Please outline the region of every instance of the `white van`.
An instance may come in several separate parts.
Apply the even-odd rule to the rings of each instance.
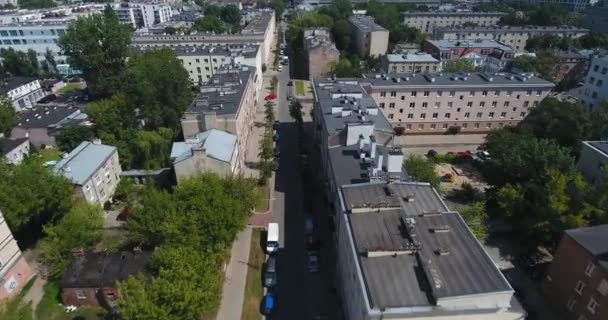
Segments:
[[[277,251],[279,246],[279,227],[278,223],[269,223],[268,225],[267,232],[266,249],[267,253],[272,253]]]

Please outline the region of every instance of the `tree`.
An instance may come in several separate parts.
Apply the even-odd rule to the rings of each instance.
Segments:
[[[337,77],[358,77],[360,73],[358,66],[353,64],[348,58],[343,57],[337,62],[334,61],[330,62],[330,74],[334,75]]]
[[[289,108],[289,112],[291,117],[295,120],[300,128],[303,124],[303,120],[302,107],[300,103],[296,100],[295,100],[290,103]]]
[[[238,25],[240,22],[240,10],[234,5],[228,5],[221,8],[221,12],[220,15],[222,20],[227,23],[233,25]]]
[[[53,53],[48,47],[44,56],[49,68],[49,72],[53,74],[54,74],[58,73],[57,64],[54,57]]]
[[[192,28],[195,30],[205,32],[212,32],[216,34],[221,34],[225,32],[225,28],[223,23],[218,16],[212,15],[207,15],[203,17],[196,20]]]
[[[48,224],[44,226],[44,232],[46,236],[41,242],[39,246],[42,253],[44,263],[50,277],[56,279],[62,277],[69,265],[72,258],[72,251],[76,249],[87,249],[93,245],[101,236],[101,229],[103,225],[103,213],[99,205],[87,203],[83,200],[76,203],[74,207],[63,217],[55,224]]]
[[[49,8],[56,7],[57,5],[56,1],[50,0],[18,0],[19,8],[26,9],[36,9]]]
[[[444,67],[444,71],[447,72],[476,72],[480,71],[480,68],[476,66],[469,60],[465,58],[461,58],[457,60],[449,60],[445,63]]]
[[[479,24],[474,22],[468,21],[467,21],[462,24],[463,29],[464,28],[470,28],[479,27]]]
[[[131,38],[132,30],[128,25],[120,23],[112,8],[108,5],[102,14],[97,14],[79,18],[67,28],[66,32],[59,39],[59,45],[64,53],[68,56],[67,62],[74,68],[81,70],[89,88],[94,94],[100,97],[109,97],[120,89],[124,83],[123,76]]]
[[[211,4],[205,4],[204,7],[204,15],[207,16],[213,16],[220,17],[221,15],[221,7]]]
[[[435,165],[430,161],[426,159],[421,156],[415,155],[410,155],[404,162],[405,169],[407,174],[417,181],[427,182],[431,184],[434,188],[439,188],[440,180],[434,169]]]
[[[593,32],[589,32],[591,33],[584,35],[578,39],[581,47],[585,49],[602,48],[608,48],[608,33]]]
[[[3,96],[4,97],[0,97],[0,139],[2,135],[6,136],[10,136],[11,131],[17,124],[17,116],[14,108],[10,101],[7,97]]]
[[[277,19],[281,19],[281,18],[286,6],[285,2],[282,0],[270,0],[269,6],[274,10],[276,15],[279,18]]]
[[[139,109],[140,116],[145,120],[146,128],[155,129],[161,126],[172,128],[179,128],[179,119],[192,100],[192,95],[190,90],[191,84],[188,73],[177,58],[172,50],[167,49],[148,51],[131,57],[128,62],[126,74],[129,81],[122,86],[130,107]]]
[[[65,152],[69,152],[77,147],[81,142],[91,140],[94,138],[94,134],[91,128],[83,126],[73,126],[62,130],[56,138],[58,146],[61,150]]]
[[[39,71],[37,61],[35,65],[32,64],[31,56],[24,52],[20,51],[15,51],[12,47],[7,49],[2,49],[0,52],[0,56],[2,60],[4,71],[8,72],[13,75],[20,76],[37,76]]]
[[[485,202],[478,201],[466,206],[462,207],[459,211],[461,215],[473,233],[476,238],[481,241],[485,240],[487,236],[487,228],[485,222],[487,218],[487,214],[485,208]]]
[[[335,22],[331,30],[336,43],[336,47],[340,50],[345,50],[349,49],[349,46],[351,41],[352,27],[346,20],[342,19]]]

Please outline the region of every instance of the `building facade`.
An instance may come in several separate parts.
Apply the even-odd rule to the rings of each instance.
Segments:
[[[508,125],[515,125],[529,114],[530,110],[539,104],[550,92],[555,84],[531,75],[502,74],[492,75],[482,73],[440,74],[367,74],[365,81],[362,85],[378,105],[393,127],[404,127],[407,134],[442,134],[449,131],[468,133],[482,133]]]
[[[542,289],[552,306],[566,320],[596,320],[605,319],[608,314],[608,224],[583,228],[566,230],[560,242],[542,285]]]
[[[92,203],[97,203],[103,206],[106,202],[111,201],[113,195],[120,180],[120,175],[122,171],[119,161],[118,153],[116,147],[106,145],[102,145],[99,141],[90,142],[84,141],[67,155],[58,163],[53,167],[55,172],[64,176],[72,183],[79,194],[83,196],[86,201]]]
[[[575,95],[583,105],[587,107],[591,110],[597,109],[603,101],[605,101],[608,97],[608,55],[599,55],[591,58],[591,61],[586,75],[583,82],[583,86],[574,90]]]
[[[508,0],[514,2],[527,2],[533,4],[542,4],[560,6],[572,11],[583,11],[588,8],[598,3],[600,0],[523,0],[525,1],[519,0]]]
[[[512,47],[515,51],[520,52],[524,51],[528,40],[533,37],[548,35],[561,37],[578,38],[589,33],[588,29],[569,26],[486,26],[484,27],[474,27],[436,28],[433,35],[434,39],[441,40],[475,40],[479,39],[486,40],[493,40]]]
[[[430,54],[423,52],[417,52],[415,53],[389,54],[382,57],[383,66],[385,71],[390,72],[398,72],[419,73],[423,72],[427,73],[432,72],[440,72],[442,69],[440,60],[435,58]]]
[[[134,29],[147,28],[151,27],[154,25],[164,23],[170,21],[173,14],[173,9],[169,4],[161,2],[121,2],[114,7],[114,10],[119,20],[123,23],[131,25]]]
[[[376,23],[375,24],[374,17],[362,15],[351,15],[348,20],[352,27],[352,38],[359,54],[362,57],[372,56],[373,57],[378,57],[386,54],[389,40],[389,31]]]
[[[6,162],[13,165],[19,165],[25,158],[29,156],[30,148],[30,143],[28,138],[10,139],[4,139],[0,138],[0,145]]]
[[[337,63],[340,57],[340,53],[331,39],[329,30],[322,28],[318,28],[316,29],[308,29],[304,30],[304,43],[305,57],[307,68],[309,78],[313,78],[328,75],[331,70],[332,63]]]
[[[22,138],[29,138],[31,144],[37,147],[56,146],[56,141],[55,136],[65,128],[75,125],[81,124],[88,118],[86,114],[82,113],[80,109],[69,106],[60,107],[54,106],[47,106],[43,107],[39,106],[31,109],[27,109],[18,113],[18,122],[11,132],[11,138],[15,139]]]
[[[215,129],[236,135],[236,152],[241,163],[236,163],[238,168],[242,167],[242,158],[246,153],[246,146],[254,123],[259,94],[256,90],[255,70],[250,67],[242,67],[233,69],[222,69],[217,72],[208,83],[201,88],[201,92],[182,116],[181,123],[184,138],[191,138],[202,132]]]
[[[462,26],[465,22],[474,23],[480,26],[485,27],[496,26],[500,19],[507,13],[497,12],[405,12],[401,14],[404,24],[421,30],[422,32],[432,34],[436,28],[449,27],[455,27]]]
[[[11,77],[5,80],[0,87],[0,95],[6,95],[17,112],[28,109],[30,109],[35,106],[36,102],[46,96],[42,88],[39,80],[35,78],[25,77]]]
[[[0,242],[3,246],[0,246],[0,305],[6,300],[16,296],[32,276],[33,272],[23,256],[21,251],[9,228],[7,222],[0,211]]]
[[[602,183],[606,176],[608,168],[608,141],[583,141],[582,144],[580,156],[576,166],[581,172],[585,178],[593,184]]]
[[[494,40],[476,40],[472,41],[446,40],[426,40],[423,45],[423,50],[441,61],[465,59],[473,55],[473,59],[477,59],[477,55],[483,56],[485,59],[481,70],[489,72],[495,72],[503,69],[509,61],[513,59],[514,55],[514,50],[510,47]]]

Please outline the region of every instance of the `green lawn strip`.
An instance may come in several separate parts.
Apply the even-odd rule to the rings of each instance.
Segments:
[[[62,94],[73,91],[80,88],[80,84],[78,83],[67,83],[66,85],[57,91],[58,94]]]
[[[46,149],[39,149],[38,153],[41,157],[43,162],[52,161],[57,161],[61,160],[61,152],[59,149],[55,148],[48,148]]]
[[[269,191],[270,186],[269,188],[270,179],[269,181],[266,185],[258,187],[261,194],[261,198],[258,204],[255,208],[255,212],[264,212],[268,211],[269,207],[269,196],[270,198]]]
[[[43,297],[36,309],[36,319],[53,320],[70,320],[77,316],[81,316],[88,320],[93,320],[102,319],[106,312],[102,307],[79,307],[76,311],[68,313],[64,311],[64,307],[61,305],[60,296],[60,288],[58,283],[50,281],[45,285]]]
[[[304,86],[304,82],[300,80],[296,80],[295,83],[296,95],[299,96],[303,96],[306,94]]]
[[[258,320],[261,318],[260,311],[260,304],[263,296],[262,277],[262,267],[265,259],[265,255],[260,245],[261,231],[255,228],[252,232],[248,268],[246,280],[245,292],[241,320]]]

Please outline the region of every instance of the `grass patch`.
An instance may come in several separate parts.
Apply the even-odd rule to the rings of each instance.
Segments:
[[[262,277],[262,266],[265,259],[265,255],[263,250],[261,247],[261,230],[255,228],[252,232],[249,257],[244,300],[243,304],[241,320],[258,320],[261,318],[260,311],[260,304],[263,296]]]
[[[76,90],[80,88],[80,83],[67,83],[67,84],[56,92],[59,94],[63,94]]]
[[[87,320],[92,320],[103,319],[107,312],[102,307],[80,307],[74,312],[69,313],[65,312],[60,300],[60,288],[58,282],[49,282],[45,285],[43,297],[36,309],[36,319],[55,320],[70,320],[75,317],[80,316]]]
[[[33,320],[33,312],[31,304],[24,304],[22,300],[33,285],[38,276],[34,276],[24,285],[19,295],[5,305],[0,307],[0,319],[28,320]]]
[[[45,149],[39,149],[38,152],[43,162],[52,161],[57,161],[61,160],[61,151],[57,148],[47,148]]]
[[[270,197],[269,191],[270,185],[269,187],[270,179],[265,185],[257,187],[260,194],[260,199],[258,203],[254,209],[257,212],[265,212],[269,210],[269,201],[270,201],[269,197]]]
[[[301,80],[296,80],[295,83],[295,87],[296,95],[299,96],[305,96],[306,94],[304,84],[305,83]]]

